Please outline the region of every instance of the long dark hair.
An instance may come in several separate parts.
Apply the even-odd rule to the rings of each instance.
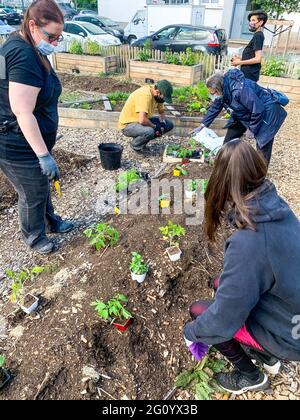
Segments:
[[[64,25],[64,17],[60,9],[57,4],[54,0],[35,0],[28,8],[25,14],[24,19],[22,23],[20,31],[24,37],[26,41],[36,48],[35,43],[32,37],[29,27],[29,21],[32,20],[34,21],[36,25],[42,27],[47,25],[48,23],[53,22],[58,23]],[[49,70],[49,66],[48,62],[44,57],[39,54],[39,56],[44,66]]]
[[[245,141],[239,139],[235,139],[223,146],[216,159],[215,165],[205,195],[206,204],[205,209],[205,231],[210,240],[214,240],[216,232],[226,211],[232,208],[237,216],[236,225],[240,228],[251,227],[249,228],[256,229],[249,215],[249,208],[248,203],[255,195],[255,190],[264,183],[267,173],[267,165],[264,157]]]

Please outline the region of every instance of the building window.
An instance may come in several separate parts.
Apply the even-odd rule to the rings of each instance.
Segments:
[[[220,0],[202,0],[202,4],[204,5],[205,4],[209,5],[210,4],[218,5],[220,2]]]
[[[164,5],[162,4],[170,5],[174,5],[179,4],[177,5],[186,4],[193,4],[193,0],[147,0],[147,5],[158,5],[156,4]]]

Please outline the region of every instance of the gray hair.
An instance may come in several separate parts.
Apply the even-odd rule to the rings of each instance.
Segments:
[[[223,93],[224,83],[224,74],[221,72],[217,72],[219,73],[216,73],[212,76],[206,80],[206,84],[208,88],[211,88],[219,92],[219,93]]]

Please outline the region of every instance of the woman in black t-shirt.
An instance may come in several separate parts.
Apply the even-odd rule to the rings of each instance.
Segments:
[[[61,85],[47,57],[62,38],[64,19],[62,13],[54,0],[36,0],[28,8],[20,31],[10,37],[0,49],[0,168],[14,186],[18,194],[19,201],[19,217],[22,235],[26,244],[41,254],[48,254],[54,250],[54,243],[46,237],[46,221],[51,232],[64,233],[71,230],[73,226],[70,222],[64,221],[55,214],[51,201],[49,181],[59,179],[59,171],[56,163],[51,154],[52,149],[55,143],[58,124],[58,98],[61,93]]]
[[[249,28],[250,32],[254,32],[254,35],[250,42],[243,51],[242,58],[236,56],[232,59],[231,64],[236,67],[237,66],[241,66],[241,71],[244,73],[245,77],[256,82],[259,80],[260,72],[261,68],[262,54],[263,47],[265,38],[262,29],[265,25],[268,19],[268,17],[266,13],[262,11],[254,11],[249,14],[248,18],[249,24]]]

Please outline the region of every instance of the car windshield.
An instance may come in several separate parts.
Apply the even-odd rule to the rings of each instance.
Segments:
[[[106,25],[104,26],[118,26],[118,24],[112,20],[108,18],[104,17],[100,17],[101,21]]]
[[[97,26],[93,24],[86,22],[80,22],[81,26],[85,28],[90,34],[95,35],[107,35],[107,33],[103,30]]]
[[[0,26],[3,25],[5,25],[3,21],[1,19],[0,21]]]

